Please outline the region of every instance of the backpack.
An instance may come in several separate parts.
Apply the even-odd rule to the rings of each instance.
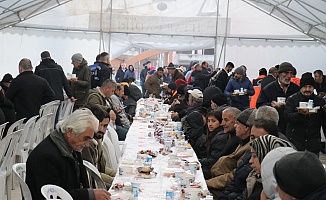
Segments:
[[[101,69],[101,65],[100,67],[99,63],[95,63],[95,64],[89,66],[91,70],[91,88],[96,88],[96,87],[101,85],[98,83],[100,83],[99,72]]]

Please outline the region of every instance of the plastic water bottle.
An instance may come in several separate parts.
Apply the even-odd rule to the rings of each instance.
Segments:
[[[308,103],[308,108],[311,108],[312,110],[313,106],[313,100],[309,100]]]

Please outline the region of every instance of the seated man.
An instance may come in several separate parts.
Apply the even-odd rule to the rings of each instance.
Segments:
[[[28,158],[26,165],[26,182],[32,194],[32,199],[44,199],[41,193],[41,187],[46,184],[53,184],[61,187],[70,193],[73,199],[84,200],[110,199],[110,193],[103,189],[90,189],[86,171],[86,170],[83,164],[82,158],[80,153],[85,146],[89,146],[89,141],[93,138],[95,130],[98,130],[99,121],[95,117],[89,109],[79,109],[74,112],[65,119],[61,121],[56,125],[56,129],[37,146],[31,153]]]
[[[105,111],[104,111],[99,107],[95,105],[88,104],[83,107],[90,109],[95,116],[100,122],[98,132],[94,133],[94,137],[90,142],[90,143],[89,147],[85,147],[82,152],[82,157],[83,159],[88,161],[97,167],[101,175],[102,180],[104,181],[107,187],[107,189],[109,189],[112,183],[114,178],[112,178],[116,175],[116,171],[108,167],[106,167],[106,157],[104,156],[102,144],[102,140],[108,126],[110,119],[109,114]]]
[[[130,124],[130,120],[129,122],[128,116],[125,111],[124,108],[125,107],[122,102],[123,100],[124,91],[124,87],[122,84],[118,83],[116,89],[112,95],[110,96],[111,102],[112,100],[113,109],[117,111],[117,117],[120,117],[120,120],[123,127],[124,128],[128,130],[129,130]]]

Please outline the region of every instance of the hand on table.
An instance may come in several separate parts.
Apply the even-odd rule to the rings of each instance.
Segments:
[[[111,195],[107,190],[103,189],[93,189],[93,190],[95,197],[96,200],[108,200],[112,199],[110,197]]]

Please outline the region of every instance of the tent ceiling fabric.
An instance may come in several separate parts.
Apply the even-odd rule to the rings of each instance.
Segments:
[[[0,0],[0,29],[2,29],[13,25],[28,19],[39,14],[56,7],[66,3],[73,0]]]
[[[244,1],[261,9],[268,14],[277,18],[289,25],[295,28],[305,34],[322,42],[326,45],[326,1],[324,0],[269,0],[244,0]]]

